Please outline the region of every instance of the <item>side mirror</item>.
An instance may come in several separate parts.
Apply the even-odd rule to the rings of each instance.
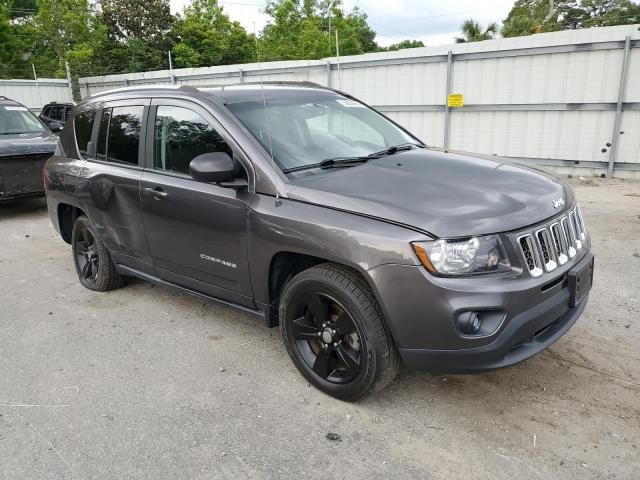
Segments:
[[[63,130],[63,126],[61,123],[57,122],[51,122],[49,126],[50,131],[54,133],[58,133]]]
[[[224,152],[213,152],[200,155],[196,157],[190,162],[189,167],[190,174],[192,178],[198,181],[208,183],[214,183],[233,182],[236,177],[236,168],[230,155]]]

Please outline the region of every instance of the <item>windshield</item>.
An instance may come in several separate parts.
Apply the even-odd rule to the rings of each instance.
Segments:
[[[19,105],[0,105],[0,135],[31,133],[37,133],[41,132],[45,129],[38,119],[25,107]]]
[[[273,159],[282,171],[298,170],[307,165],[315,165],[326,160],[337,158],[366,156],[394,146],[420,143],[381,115],[361,103],[331,92],[321,91],[314,94],[305,89],[302,94],[298,92],[283,94],[276,97],[268,96],[264,103],[262,98],[252,99],[226,105],[235,114],[240,121],[259,141],[267,152],[273,151]]]

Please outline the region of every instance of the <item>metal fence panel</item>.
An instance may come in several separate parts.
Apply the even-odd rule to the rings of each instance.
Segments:
[[[85,78],[80,79],[81,92],[85,95],[126,85],[170,84],[202,86],[221,85],[243,82],[290,80],[315,82],[348,92],[377,108],[411,130],[430,145],[491,155],[515,157],[546,165],[606,168],[613,159],[625,171],[635,170],[640,174],[640,32],[637,25],[569,31],[456,45],[430,47],[343,57],[339,67],[335,58],[309,61],[294,61],[225,66]],[[464,107],[446,109],[447,86],[450,82],[450,93],[464,93]],[[627,89],[624,97],[621,78],[628,57]],[[623,135],[613,131],[619,123]],[[628,53],[625,58],[625,41],[628,36]],[[448,52],[452,63],[448,67]]]
[[[39,111],[46,104],[53,101],[60,102],[72,102],[70,90],[66,80],[52,79],[41,78],[37,81],[31,80],[0,80],[0,95],[18,101],[34,111]]]

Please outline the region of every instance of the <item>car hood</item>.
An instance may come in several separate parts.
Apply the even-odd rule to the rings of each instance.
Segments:
[[[35,133],[0,135],[0,157],[28,155],[35,155],[52,154],[55,150],[58,140],[57,136],[45,130],[46,131]]]
[[[514,230],[540,222],[560,212],[554,205],[554,201],[563,198],[567,206],[573,202],[573,194],[570,187],[546,170],[530,165],[422,149],[417,149],[381,158],[350,168],[309,172],[303,176],[290,179],[287,192],[290,199],[316,204],[377,218],[411,227],[438,237],[455,237],[496,233]]]

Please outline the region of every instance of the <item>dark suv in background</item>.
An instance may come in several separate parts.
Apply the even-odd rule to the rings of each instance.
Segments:
[[[26,197],[44,195],[44,188],[42,174],[45,161],[53,154],[57,144],[57,137],[51,133],[25,105],[0,95],[0,202]]]
[[[585,309],[594,269],[589,237],[571,187],[548,172],[529,166],[434,151],[389,119],[347,94],[308,84],[242,85],[207,89],[163,87],[119,90],[95,95],[78,105],[61,136],[61,149],[47,164],[48,207],[53,224],[71,248],[81,284],[101,292],[122,286],[126,276],[134,276],[232,306],[263,320],[269,327],[280,325],[284,343],[296,367],[313,385],[338,398],[355,399],[392,381],[402,360],[411,367],[437,372],[476,372],[516,364],[543,350],[566,332]]]
[[[60,131],[68,118],[70,117],[74,107],[73,103],[63,103],[51,102],[44,106],[41,111],[39,117],[42,122],[54,132]]]

